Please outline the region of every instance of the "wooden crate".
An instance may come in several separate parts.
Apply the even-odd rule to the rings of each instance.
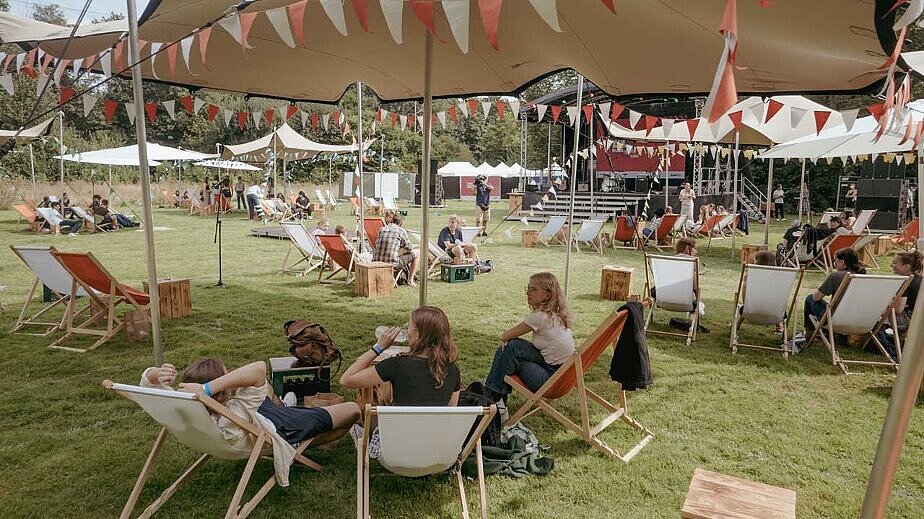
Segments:
[[[631,280],[634,269],[607,265],[602,268],[601,274],[600,293],[600,298],[604,300],[623,301],[628,301],[631,289]]]
[[[533,248],[537,246],[538,242],[539,230],[537,229],[521,229],[521,246],[528,248]]]
[[[681,510],[682,517],[686,519],[727,519],[732,517],[742,519],[796,519],[796,492],[786,489],[696,468]]]
[[[508,212],[515,214],[522,209],[522,205],[523,195],[520,193],[514,193],[512,192],[508,194]]]
[[[754,264],[757,252],[767,251],[769,246],[760,244],[746,244],[741,246],[740,261],[744,264]]]
[[[892,241],[891,236],[880,236],[875,243],[875,255],[885,255],[894,247],[894,243]]]
[[[326,210],[315,205],[315,207],[312,211],[312,217],[317,220],[327,219],[326,218]]]
[[[184,317],[191,315],[190,279],[186,278],[167,278],[158,280],[159,303],[161,318],[162,320]],[[143,282],[143,291],[150,293],[148,282]]]
[[[383,262],[372,262],[368,263],[357,263],[355,267],[356,276],[355,283],[355,293],[360,296],[365,297],[377,297],[390,296],[394,294],[394,269],[392,264]]]

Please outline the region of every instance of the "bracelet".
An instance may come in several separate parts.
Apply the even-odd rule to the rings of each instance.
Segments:
[[[207,381],[202,387],[203,392],[206,396],[211,397],[213,393],[209,383]]]
[[[372,351],[377,355],[375,356],[381,355],[384,350],[378,343],[376,343],[371,347],[371,351]]]

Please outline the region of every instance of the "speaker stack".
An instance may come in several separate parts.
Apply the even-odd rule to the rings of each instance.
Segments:
[[[903,182],[902,178],[860,178],[857,183],[858,196],[857,201],[858,210],[866,209],[870,210],[875,209],[877,212],[872,219],[869,228],[879,230],[897,230],[899,226],[899,220],[900,204]]]
[[[443,190],[437,190],[438,174],[437,176],[438,164],[436,160],[431,160],[430,171],[429,199],[430,206],[435,206],[442,205],[443,201],[441,196]],[[415,182],[415,205],[422,205],[421,197],[422,195],[422,161],[418,163],[418,170]]]

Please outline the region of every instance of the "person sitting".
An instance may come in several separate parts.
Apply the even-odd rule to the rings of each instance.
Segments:
[[[184,190],[179,200],[179,207],[184,208],[189,208],[190,204],[190,197],[189,192],[188,190]]]
[[[343,237],[345,237],[346,229],[343,225],[336,225],[334,233]]]
[[[690,257],[696,257],[697,253],[696,242],[694,238],[688,236],[684,236],[677,240],[675,247],[675,252],[677,256]]]
[[[311,230],[310,235],[314,238],[316,242],[321,243],[316,236],[328,234],[329,224],[327,219],[321,219],[316,222],[315,228]]]
[[[66,192],[63,192],[60,200],[60,204],[61,208],[60,213],[66,218],[73,218],[73,210],[71,206],[71,202]]]
[[[299,191],[294,203],[294,211],[299,219],[311,216],[312,212],[311,204],[307,196],[304,191]]]
[[[651,236],[655,235],[665,213],[663,209],[659,208],[655,210],[654,217],[647,223],[646,227],[642,231],[643,235],[646,239],[650,239]]]
[[[851,210],[844,210],[841,217],[844,226],[849,229],[853,229],[852,228],[856,220],[855,213]]]
[[[726,215],[729,213],[723,205],[718,205],[715,210],[714,214],[721,215]]]
[[[36,207],[39,208],[50,208],[51,206],[51,202],[50,197],[46,195],[47,196],[43,196],[42,200],[38,203]]]
[[[392,223],[381,227],[375,243],[374,261],[391,263],[396,271],[408,268],[407,281],[408,286],[415,287],[414,277],[417,271],[418,263],[418,253],[411,245],[406,232],[402,227],[403,221],[403,216],[399,214],[394,214]]]
[[[173,199],[172,204],[174,208],[179,208],[181,204],[181,195],[179,190],[175,190],[173,197]]]
[[[123,214],[115,212],[110,211],[110,213],[114,218],[117,223],[117,227],[133,227],[135,224],[129,217]],[[107,210],[109,210],[109,199],[101,199],[101,206]]]
[[[538,390],[575,351],[572,329],[573,318],[556,277],[551,272],[539,272],[530,276],[526,289],[526,301],[531,313],[518,324],[501,334],[501,343],[496,350],[485,384],[493,400],[497,403],[504,422],[506,418],[506,399],[513,388],[503,379],[510,375],[518,375],[531,391]],[[520,337],[531,332],[533,341],[528,341]]]
[[[203,394],[221,403],[237,418],[253,426],[269,436],[273,450],[274,467],[278,473],[287,475],[295,454],[294,445],[322,434],[333,439],[337,437],[336,431],[346,429],[360,418],[360,407],[354,402],[347,402],[324,407],[287,406],[272,392],[272,386],[266,381],[266,363],[262,361],[253,362],[229,372],[220,360],[213,358],[205,358],[192,363],[182,373],[178,390],[183,392]],[[234,421],[222,415],[212,414],[212,418],[222,437],[231,449],[244,455],[249,454],[253,447],[254,437]],[[142,374],[140,386],[164,390],[171,390],[177,374],[175,367],[169,363],[158,367],[149,367]],[[273,429],[267,427],[257,415],[272,423]],[[287,483],[288,477],[280,481]]]
[[[840,217],[836,216],[832,216],[828,224],[828,229],[834,231],[832,232],[840,235],[851,234],[851,229],[844,224],[844,220]]]
[[[60,234],[62,227],[68,227],[70,236],[75,236],[84,223],[78,219],[66,219],[61,213],[61,203],[56,201],[51,203],[50,208],[51,210],[49,218],[46,219],[46,223],[49,227],[53,234]]]
[[[383,219],[384,225],[388,225],[392,223],[393,221],[394,216],[396,213],[396,211],[392,209],[386,209],[383,215]]]
[[[901,297],[897,297],[893,305],[896,315],[897,331],[890,328],[884,329],[877,333],[877,337],[893,359],[898,359],[895,343],[895,333],[898,333],[899,337],[904,337],[907,333],[921,283],[924,266],[924,255],[919,251],[912,251],[908,252],[901,252],[892,257],[891,268],[894,274],[904,276],[910,276],[911,280]],[[872,347],[868,343],[867,348]]]
[[[777,266],[777,261],[776,256],[773,252],[767,251],[759,251],[755,254],[754,261],[754,265],[765,266]]]
[[[94,203],[97,205],[91,205],[91,212],[96,216],[100,216],[102,220],[100,225],[109,225],[112,229],[119,229],[119,222],[115,215],[115,213],[110,210],[108,206],[109,204],[108,199],[100,199],[98,204],[95,197],[100,195],[94,195]]]
[[[289,206],[286,202],[284,195],[280,192],[281,193],[277,193],[275,198],[271,199],[271,201],[274,205],[274,209],[279,213],[283,214],[287,214],[291,210]]]
[[[866,270],[860,263],[857,252],[850,247],[840,249],[835,252],[833,262],[835,269],[823,282],[818,288],[806,297],[803,310],[804,322],[804,337],[808,338],[809,334],[816,329],[811,317],[820,320],[824,314],[828,304],[823,298],[833,295],[837,291],[842,281],[848,273],[865,274]]]
[[[463,236],[458,221],[458,217],[454,215],[449,217],[448,221],[449,225],[441,230],[438,237],[437,243],[439,247],[447,252],[451,258],[464,262],[477,260],[477,246],[472,243],[463,243]]]

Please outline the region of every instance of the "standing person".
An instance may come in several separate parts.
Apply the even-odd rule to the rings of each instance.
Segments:
[[[683,188],[680,192],[679,197],[681,204],[680,213],[681,217],[686,216],[688,224],[692,224],[695,220],[694,211],[694,203],[696,195],[689,182],[684,184]]]
[[[783,189],[782,184],[778,184],[772,195],[775,211],[775,218],[779,221],[784,220],[784,200],[785,192]]]
[[[250,220],[256,219],[256,208],[259,207],[261,200],[263,197],[263,192],[261,186],[255,184],[249,187],[246,191],[246,198],[248,210],[248,215]]]
[[[244,194],[245,190],[245,185],[242,180],[242,177],[239,176],[236,183],[234,184],[234,188],[236,196],[237,209],[241,210],[243,206],[247,206]]]
[[[856,184],[850,184],[848,189],[845,195],[845,209],[857,210],[858,189],[856,188]]]
[[[526,301],[531,313],[518,324],[501,334],[501,344],[496,350],[485,384],[495,402],[506,399],[513,388],[503,380],[505,376],[517,374],[533,392],[540,388],[575,351],[572,329],[573,318],[556,277],[551,272],[540,272],[530,276],[526,290]],[[533,341],[528,341],[520,337],[531,332]],[[506,414],[506,406],[498,404],[502,414]]]
[[[474,183],[475,187],[476,217],[476,225],[481,228],[480,236],[487,236],[487,226],[490,219],[490,198],[492,189],[491,185],[487,183],[487,177],[484,175],[478,175]]]

